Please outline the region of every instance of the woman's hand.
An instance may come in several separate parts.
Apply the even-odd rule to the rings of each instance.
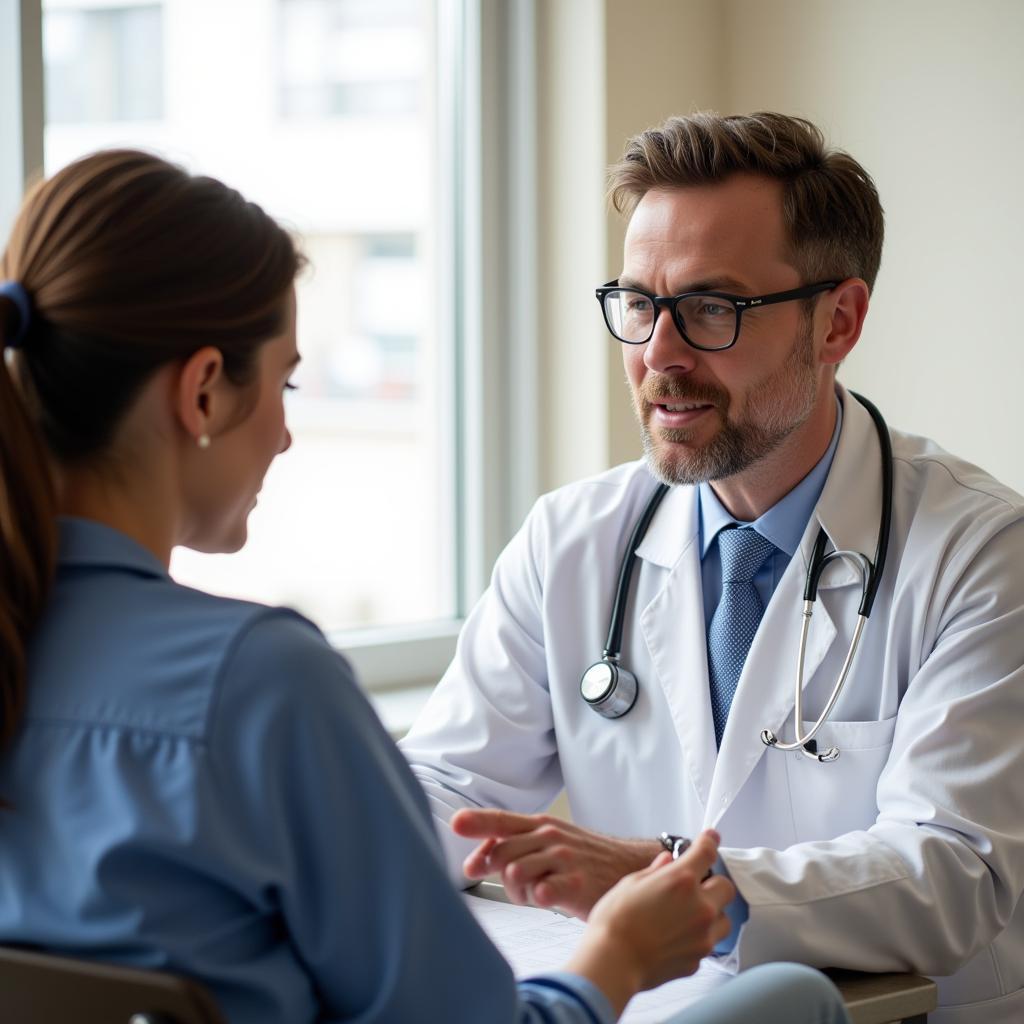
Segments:
[[[728,879],[715,875],[702,882],[716,860],[719,838],[716,832],[703,832],[682,857],[673,862],[667,853],[660,854],[647,868],[626,876],[595,904],[589,916],[582,944],[566,968],[589,979],[606,994],[618,1014],[630,998],[637,992],[694,972],[716,943],[729,934],[730,924],[722,910],[735,896],[735,888]]]

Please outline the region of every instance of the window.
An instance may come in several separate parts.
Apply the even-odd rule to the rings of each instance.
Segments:
[[[368,4],[342,0],[280,0],[266,4],[221,0],[216,6],[180,0],[108,8],[109,0],[43,0],[44,55],[47,83],[97,83],[94,102],[53,101],[74,117],[47,118],[45,165],[49,173],[79,154],[114,143],[142,144],[229,182],[298,232],[313,265],[299,283],[299,344],[304,357],[288,407],[294,447],[273,465],[250,523],[250,540],[241,553],[226,557],[176,550],[171,571],[180,581],[221,593],[294,606],[330,631],[451,620],[456,616],[452,546],[436,542],[450,527],[453,498],[453,410],[442,406],[437,382],[443,365],[451,364],[431,298],[452,286],[441,282],[434,252],[438,148],[435,128],[435,12],[432,0]],[[354,103],[365,87],[407,90],[415,104]],[[278,116],[276,96],[292,97],[303,117]],[[144,107],[149,121],[134,132],[124,118]],[[141,68],[163,68],[163,83],[141,73]]]
[[[319,623],[351,656],[369,686],[435,681],[450,657],[459,622],[485,583],[491,563],[533,496],[531,423],[535,401],[529,372],[533,334],[509,299],[521,268],[532,266],[529,204],[514,210],[501,190],[506,177],[527,201],[533,184],[528,116],[533,92],[506,79],[508,41],[531,39],[530,4],[499,5],[480,0],[243,0],[0,0],[0,184],[0,219],[5,232],[25,180],[44,162],[49,173],[85,152],[116,144],[153,149],[197,171],[222,177],[298,232],[313,268],[299,281],[299,343],[304,356],[288,412],[296,443],[269,473],[244,551],[227,557],[176,551],[171,570],[178,579],[213,591],[295,606]]]
[[[428,52],[423,33],[421,3],[410,0],[283,0],[280,11],[282,51],[281,108],[288,118],[346,116],[384,117],[421,111],[423,92],[420,79],[426,68]]]
[[[105,122],[161,119],[163,107],[163,32],[161,7],[157,4],[106,8],[55,7],[47,12],[43,42],[46,73],[46,121],[51,124],[92,124]]]

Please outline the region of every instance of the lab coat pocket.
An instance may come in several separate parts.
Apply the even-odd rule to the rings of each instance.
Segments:
[[[823,752],[833,746],[839,749],[839,756],[835,761],[823,763],[808,758],[798,751],[789,753],[787,763],[793,821],[798,842],[827,839],[852,831],[866,829],[875,822],[877,815],[877,782],[888,759],[897,722],[894,717],[879,721],[831,721],[824,723],[815,737],[818,751]],[[804,735],[812,727],[813,722],[804,722]]]

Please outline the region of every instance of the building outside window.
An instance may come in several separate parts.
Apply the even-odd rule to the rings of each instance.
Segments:
[[[441,162],[436,116],[437,14],[433,0],[43,0],[43,46],[46,93],[45,160],[47,173],[98,147],[126,145],[152,149],[194,170],[221,177],[295,231],[312,265],[298,283],[300,365],[288,408],[294,446],[273,465],[250,522],[250,541],[238,555],[214,556],[178,549],[171,570],[179,581],[215,592],[296,607],[329,631],[450,620],[456,615],[454,364],[451,334],[440,327],[452,284],[438,258],[437,192]]]
[[[161,4],[90,7],[55,6],[47,11],[44,50],[46,74],[46,120],[51,125],[80,124],[161,119],[163,115],[163,25]]]

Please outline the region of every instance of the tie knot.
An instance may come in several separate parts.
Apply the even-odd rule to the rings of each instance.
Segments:
[[[750,583],[767,558],[775,549],[775,545],[751,528],[723,529],[718,536],[723,583]]]

